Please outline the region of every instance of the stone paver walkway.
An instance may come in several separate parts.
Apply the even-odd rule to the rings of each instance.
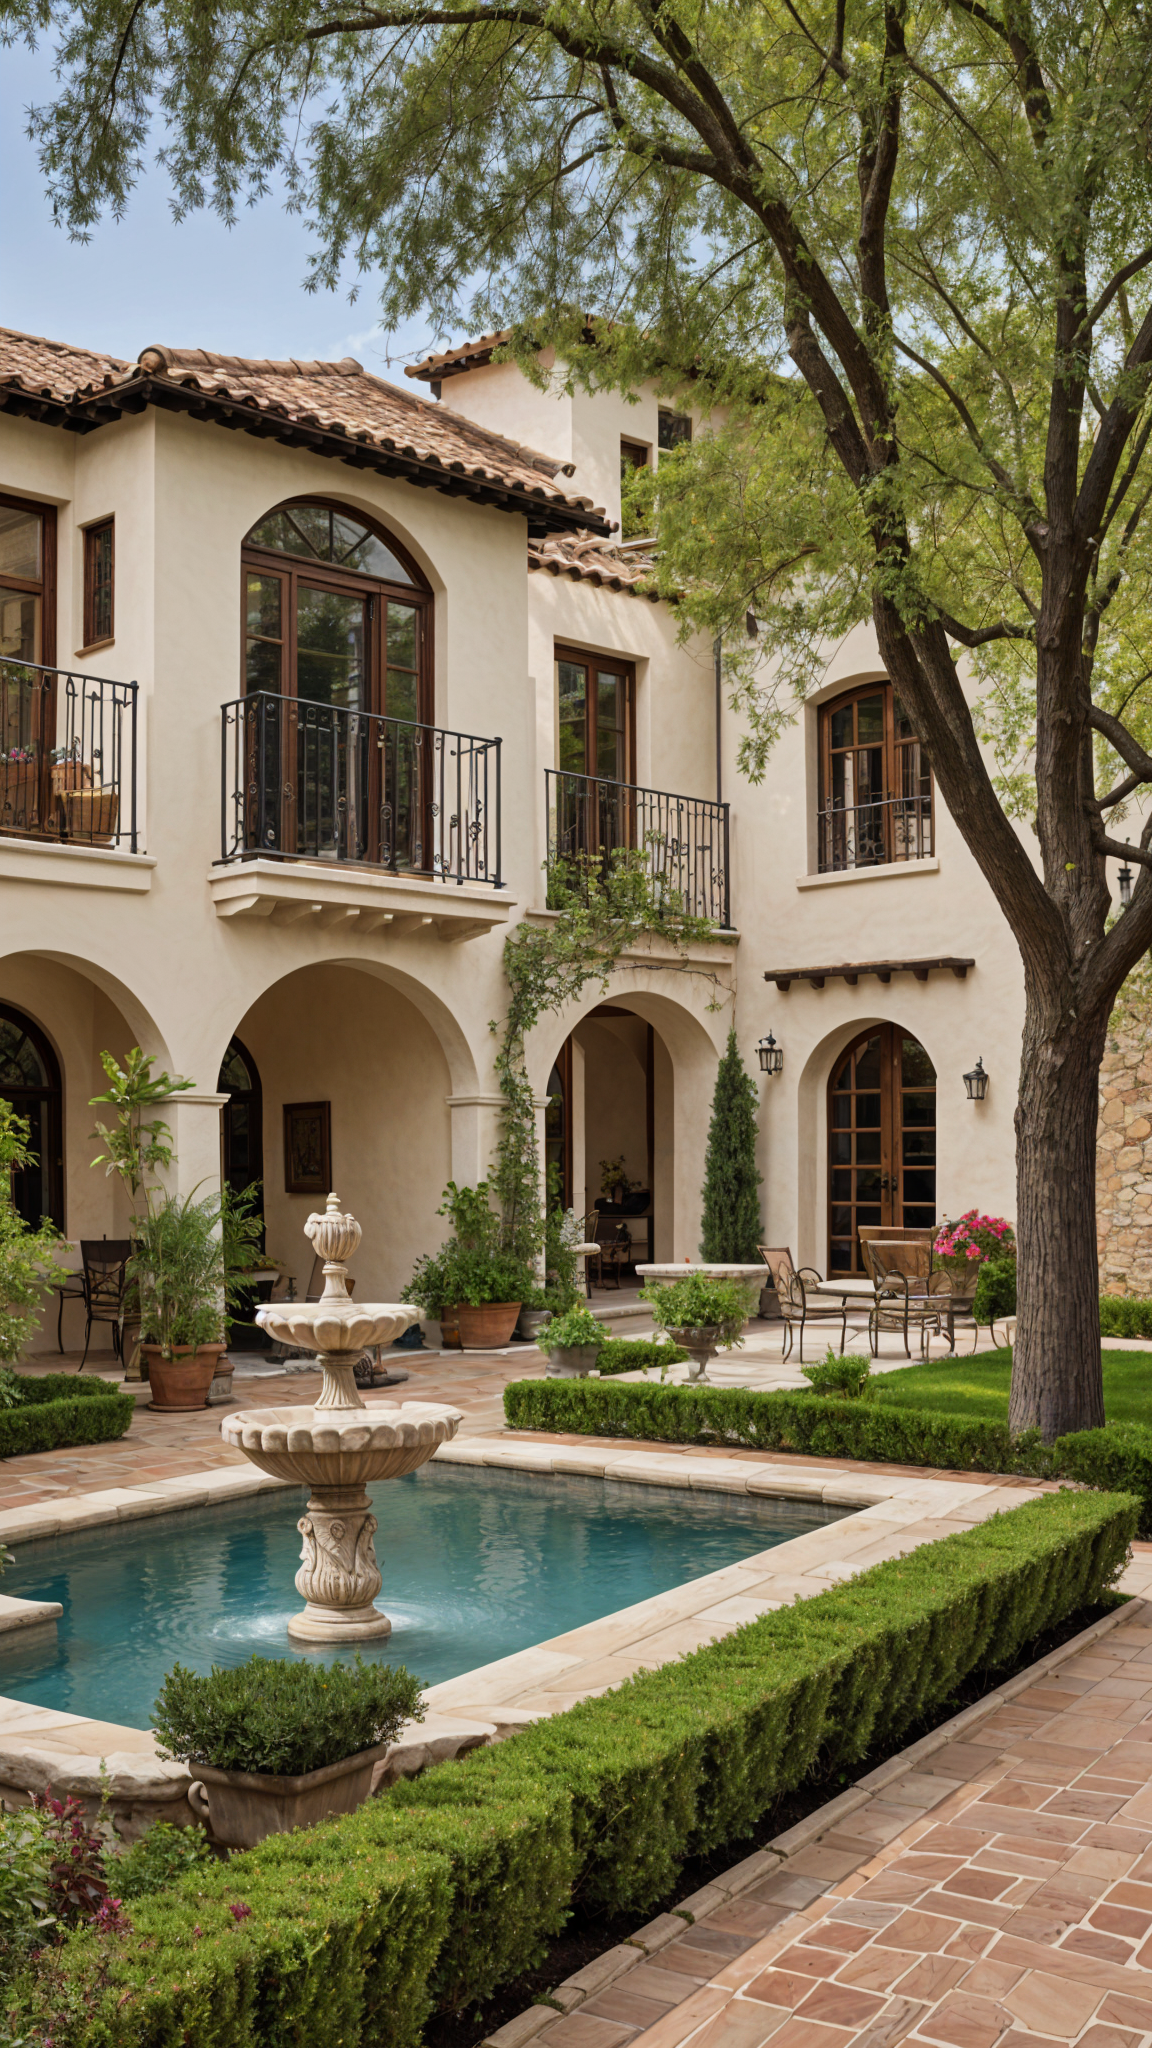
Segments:
[[[965,2048],[1143,2048],[1152,2031],[1152,1605],[1137,1599],[1113,1627],[1065,1659],[1058,1653],[943,1730],[875,1772],[834,1803],[562,1985],[554,1996],[568,2016],[549,2020],[549,2007],[533,2007],[491,2037],[497,2048],[688,2048],[895,2048],[901,2041]],[[1143,1545],[1125,1583],[1148,1583],[1152,1553]]]

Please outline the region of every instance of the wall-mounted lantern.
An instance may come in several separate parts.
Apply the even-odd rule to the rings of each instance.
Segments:
[[[963,1075],[968,1099],[975,1101],[984,1101],[986,1094],[989,1077],[983,1066],[982,1057],[978,1057],[975,1067]]]
[[[1121,905],[1126,908],[1131,903],[1133,878],[1132,873],[1126,859],[1118,874],[1118,880]]]
[[[759,1041],[757,1048],[761,1070],[768,1075],[778,1075],[782,1070],[784,1056],[782,1047],[778,1046],[772,1033],[770,1032]]]

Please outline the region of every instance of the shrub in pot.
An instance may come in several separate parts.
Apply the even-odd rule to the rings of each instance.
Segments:
[[[30,1127],[27,1121],[17,1115],[6,1101],[0,1099],[0,1365],[14,1367],[39,1323],[35,1312],[67,1273],[57,1263],[58,1249],[62,1242],[55,1226],[45,1218],[38,1229],[31,1229],[17,1212],[12,1197],[12,1172],[31,1163],[34,1157],[29,1146]]]
[[[746,1285],[731,1279],[719,1279],[704,1273],[690,1273],[673,1282],[650,1281],[641,1291],[641,1297],[651,1304],[654,1322],[669,1333],[674,1343],[688,1352],[692,1361],[689,1376],[692,1381],[704,1379],[706,1364],[718,1349],[743,1345],[743,1325],[753,1311],[753,1291]]]
[[[174,1410],[204,1408],[211,1383],[225,1348],[225,1264],[220,1205],[210,1199],[196,1200],[195,1191],[187,1197],[150,1193],[143,1214],[137,1219],[134,1249],[127,1270],[139,1296],[143,1351],[155,1408]]]
[[[583,1377],[595,1367],[600,1349],[609,1339],[608,1329],[598,1322],[587,1307],[578,1305],[570,1308],[563,1314],[551,1317],[540,1332],[538,1342],[548,1355],[547,1376],[562,1377]]]
[[[350,1812],[370,1794],[373,1771],[405,1721],[425,1717],[419,1680],[403,1667],[363,1663],[326,1665],[307,1659],[270,1659],[254,1656],[237,1668],[214,1667],[207,1677],[176,1665],[166,1678],[153,1711],[162,1756],[184,1762],[196,1775],[188,1797],[217,1840],[230,1847],[251,1847],[269,1834],[314,1824],[328,1815]]]
[[[439,1214],[449,1216],[455,1234],[435,1253],[419,1260],[403,1297],[437,1320],[455,1322],[463,1348],[494,1349],[508,1343],[518,1320],[522,1301],[533,1285],[532,1277],[505,1244],[501,1220],[490,1206],[488,1182],[481,1182],[474,1188],[460,1188],[450,1181]]]

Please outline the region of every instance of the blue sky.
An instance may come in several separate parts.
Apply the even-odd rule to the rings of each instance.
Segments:
[[[425,352],[435,339],[422,321],[387,341],[374,326],[371,288],[352,306],[346,294],[308,293],[303,289],[309,246],[308,230],[273,197],[246,212],[231,231],[210,212],[173,224],[163,172],[147,170],[121,223],[105,220],[87,245],[76,244],[54,225],[33,145],[26,135],[26,108],[50,98],[53,85],[50,56],[21,48],[0,50],[0,325],[134,358],[149,344],[161,343],[257,357],[336,358],[352,354],[373,371],[403,382],[401,364]]]

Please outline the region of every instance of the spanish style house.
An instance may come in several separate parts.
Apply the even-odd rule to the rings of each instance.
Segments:
[[[520,919],[548,920],[548,859],[618,845],[650,849],[662,883],[716,928],[681,960],[657,940],[639,945],[573,1013],[543,1019],[529,1048],[543,1153],[557,1166],[567,1203],[592,1212],[606,1162],[624,1163],[634,1257],[696,1257],[703,1156],[717,1056],[732,1022],[761,1088],[765,1239],[824,1269],[856,1270],[861,1222],[920,1224],[969,1206],[1014,1213],[1013,1116],[1022,1013],[1021,972],[1011,937],[934,789],[930,763],[885,677],[866,621],[825,654],[823,682],[779,742],[761,787],[737,773],[738,737],[709,643],[679,638],[673,612],[648,592],[646,543],[620,540],[621,475],[709,425],[646,390],[625,398],[528,382],[489,336],[414,364],[404,389],[345,362],[263,362],[150,345],[133,362],[0,330],[0,1090],[31,1119],[40,1165],[17,1183],[22,1210],[52,1216],[73,1241],[124,1234],[117,1185],[89,1167],[101,1051],[141,1046],[196,1085],[171,1103],[180,1187],[261,1181],[268,1253],[299,1269],[302,1221],[330,1183],[364,1223],[361,1290],[396,1300],[418,1254],[438,1239],[442,1187],[484,1176],[499,1118],[492,1028],[506,1002],[501,948]],[[784,1055],[780,1074],[760,1075],[755,1046],[770,1030]],[[991,1082],[973,1102],[963,1078],[980,1057]]]

